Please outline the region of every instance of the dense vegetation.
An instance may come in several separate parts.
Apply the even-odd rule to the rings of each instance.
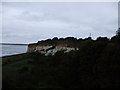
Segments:
[[[39,53],[29,53],[23,54],[16,56],[3,57],[3,62],[4,60],[3,67],[3,89],[6,88],[69,88],[119,88],[120,86],[120,29],[119,29],[116,35],[110,39],[106,37],[100,37],[93,41],[90,37],[85,39],[75,39],[71,38],[67,39],[78,44],[79,46],[79,50],[77,51],[73,51],[64,54],[62,50],[58,52],[53,56],[49,55],[50,56],[45,56]],[[56,38],[52,39],[56,42],[55,40],[59,40]],[[46,40],[51,42],[53,40]]]

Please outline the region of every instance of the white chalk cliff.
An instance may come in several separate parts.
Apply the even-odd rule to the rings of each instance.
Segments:
[[[64,53],[67,53],[73,50],[73,51],[78,50],[80,49],[76,47],[69,46],[66,44],[55,45],[51,45],[43,44],[44,45],[38,44],[30,44],[29,43],[27,52],[38,52],[45,55],[46,56],[47,56],[51,54],[51,55],[55,55],[56,52],[60,51],[64,51]]]

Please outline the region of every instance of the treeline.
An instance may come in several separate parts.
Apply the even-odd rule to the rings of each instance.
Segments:
[[[90,37],[84,39],[80,38],[78,39],[74,37],[70,37],[62,38],[55,37],[51,39],[43,40],[37,42],[37,44],[45,43],[53,45],[52,44],[54,45],[66,43],[71,44],[78,46],[78,45],[81,46],[81,43],[86,41],[90,41],[90,40],[95,42],[98,41],[102,41],[111,42],[116,43],[114,42],[119,42],[119,36],[120,28],[119,28],[116,33],[116,36],[114,36],[111,38],[103,37],[99,37],[95,40],[94,40]]]
[[[3,79],[3,87],[11,87],[11,88],[15,87],[34,88],[119,88],[120,86],[120,29],[118,29],[116,36],[115,36],[110,39],[106,37],[100,37],[93,41],[90,37],[85,39],[73,39],[72,37],[72,40],[77,42],[79,45],[79,50],[77,51],[72,51],[68,53],[65,53],[62,51],[57,52],[54,56],[48,55],[50,56],[45,56],[39,53],[29,53],[29,58],[25,58],[25,60],[28,59],[27,63],[22,67],[18,69],[14,72],[16,74],[13,74],[13,71],[11,76],[6,75],[6,72],[3,73],[4,78]],[[5,70],[7,70],[8,69],[6,65]],[[71,41],[71,37],[70,39],[66,39]],[[4,68],[3,66],[3,70],[4,72]]]

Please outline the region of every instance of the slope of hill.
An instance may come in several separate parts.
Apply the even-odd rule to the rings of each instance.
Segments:
[[[39,41],[38,43],[29,44],[28,47],[28,51],[26,52],[38,52],[42,54],[45,54],[47,56],[51,54],[51,55],[55,55],[56,52],[60,51],[64,51],[64,53],[71,52],[69,51],[79,50],[78,45],[77,39],[76,39],[73,37],[67,37],[69,38],[62,39],[62,40],[57,38],[53,38],[52,40]]]
[[[65,53],[61,51],[56,52],[54,56],[50,55],[46,56],[40,53],[36,52],[28,53],[14,56],[4,57],[2,58],[4,63],[3,64],[3,89],[10,88],[119,88],[120,86],[120,79],[119,75],[120,67],[120,34],[115,36],[110,39],[108,39],[105,37],[100,37],[95,40],[93,40],[90,38],[76,40],[74,43],[78,44],[79,50],[75,51],[70,51],[69,53]]]

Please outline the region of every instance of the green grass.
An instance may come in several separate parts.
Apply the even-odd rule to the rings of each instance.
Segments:
[[[22,55],[16,55],[5,57],[2,59],[4,62],[2,69],[2,75],[3,73],[2,79],[3,77],[3,84],[5,85],[4,88],[6,85],[10,86],[8,85],[15,87],[16,87],[16,83],[17,85],[21,82],[19,82],[20,80],[21,78],[21,80],[25,78],[27,78],[27,74],[29,77],[30,73],[31,72],[29,72],[32,67],[32,65],[28,63],[30,62],[28,61],[32,61],[32,58],[31,60],[29,56],[29,59],[27,55],[29,54],[20,54]],[[24,70],[24,68],[27,68],[28,70],[24,72],[20,70]],[[7,63],[5,63],[9,61],[7,60],[11,60],[11,62]],[[18,56],[18,58],[16,57]],[[22,82],[21,83],[22,85]]]
[[[3,73],[4,75],[8,75],[13,74],[11,75],[16,74],[17,71],[22,68],[26,66],[27,67],[29,67],[28,62],[29,61],[32,59],[26,59],[12,63],[8,64],[9,65],[4,65],[2,69],[3,69]],[[12,72],[12,73],[11,74],[11,72]]]
[[[120,87],[120,83],[119,85],[120,79],[119,75],[120,67],[120,47],[118,44],[106,41],[107,42],[99,41],[84,41],[85,43],[81,44],[84,46],[81,46],[79,51],[73,51],[65,54],[62,52],[58,52],[53,56],[45,56],[39,53],[28,53],[10,56],[4,57],[2,58],[3,64],[3,69],[2,67],[3,73],[3,87],[22,88],[62,88],[66,87],[93,88],[116,88]]]

